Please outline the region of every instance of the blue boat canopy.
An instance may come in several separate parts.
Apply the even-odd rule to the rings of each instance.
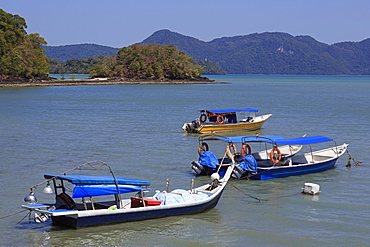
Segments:
[[[248,136],[244,136],[226,137],[214,135],[210,135],[208,136],[204,136],[199,138],[200,141],[216,140],[220,140],[226,142],[232,143],[255,142],[262,142],[269,143],[277,145],[308,145],[332,141],[334,140],[327,137],[321,136],[304,137],[287,139],[285,138],[280,136],[270,135]]]
[[[220,140],[225,142],[234,143],[240,143],[244,141],[250,141],[250,142],[254,141],[259,142],[264,139],[267,140],[272,140],[285,139],[284,137],[272,135],[261,135],[257,137],[255,136],[237,136],[233,137],[215,136],[211,136],[213,135],[209,136],[202,137],[200,138],[204,141],[209,140]]]
[[[55,175],[45,174],[44,177],[46,179],[50,179],[54,178],[62,180],[65,180],[73,184],[88,184],[92,185],[97,184],[115,184],[113,177],[109,176],[100,176],[78,175]],[[116,177],[117,184],[124,185],[150,186],[150,182],[142,180],[132,178]]]
[[[278,145],[307,145],[320,143],[332,141],[334,140],[327,137],[321,136],[302,137],[298,138],[284,139],[276,139],[270,138],[272,139],[266,139],[262,136],[256,137],[247,137],[243,138],[243,142],[264,142],[273,144]]]
[[[78,184],[74,187],[72,197],[73,198],[87,197],[94,196],[100,196],[107,195],[118,194],[117,188],[116,185],[112,184],[96,185],[86,185]],[[119,191],[120,194],[134,192],[138,192],[142,191],[142,187],[135,185],[118,185]]]
[[[295,138],[289,139],[275,140],[275,144],[280,145],[305,145],[321,143],[332,141],[334,140],[327,137],[321,136],[312,136],[310,137],[305,137]]]
[[[216,114],[224,113],[239,112],[258,112],[258,110],[250,108],[246,108],[244,109],[221,109],[209,110],[205,110],[205,111]]]

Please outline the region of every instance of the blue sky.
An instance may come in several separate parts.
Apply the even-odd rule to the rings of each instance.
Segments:
[[[360,41],[370,37],[370,0],[243,0],[188,0],[184,1],[174,0],[88,0],[34,0],[1,0],[0,8],[11,14],[17,14],[26,19],[28,33],[39,33],[51,46],[86,43],[92,43],[120,48],[140,42],[156,31],[162,29],[166,29],[199,39],[203,41],[210,41],[217,38],[266,32],[284,32],[293,35],[309,35],[321,42],[328,44],[346,41]]]

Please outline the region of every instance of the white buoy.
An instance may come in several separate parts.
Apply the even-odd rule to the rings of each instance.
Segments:
[[[213,173],[211,176],[211,180],[214,181],[219,181],[220,179],[220,177],[218,173]]]
[[[312,183],[304,183],[303,193],[308,194],[314,195],[319,193],[320,191],[320,185]]]

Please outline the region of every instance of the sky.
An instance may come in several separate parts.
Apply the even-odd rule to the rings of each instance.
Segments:
[[[0,0],[0,8],[9,13],[19,15],[25,19],[28,27],[26,33],[38,33],[47,41],[50,46],[90,43],[120,48],[141,42],[158,30],[166,29],[204,41],[210,41],[217,38],[268,32],[284,32],[294,36],[301,35],[308,35],[320,42],[330,44],[347,41],[359,42],[370,37],[370,0],[188,0],[184,1],[176,0],[82,0]]]

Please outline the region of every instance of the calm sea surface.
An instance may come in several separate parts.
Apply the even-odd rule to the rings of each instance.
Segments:
[[[230,84],[198,85],[118,85],[18,88],[0,88],[0,203],[1,207],[0,218],[0,245],[7,246],[220,246],[370,246],[370,166],[369,162],[370,144],[370,76],[251,76],[231,75],[208,77]],[[337,144],[348,143],[351,155],[363,164],[346,168],[347,154],[339,159],[336,168],[320,173],[263,181],[234,180],[230,182],[216,208],[200,214],[172,217],[74,230],[54,227],[48,222],[43,224],[29,223],[28,218],[22,219],[27,213],[20,208],[30,187],[43,181],[43,173],[59,174],[75,166],[94,160],[101,160],[112,166],[116,176],[131,177],[152,181],[152,190],[165,189],[166,179],[170,179],[171,188],[189,188],[193,175],[190,170],[190,162],[197,159],[197,135],[185,135],[181,129],[183,123],[198,118],[198,109],[255,107],[263,114],[273,113],[259,133],[296,137],[303,135],[323,135],[335,139]],[[317,196],[308,196],[299,193],[305,181],[321,185],[321,193]],[[53,196],[43,194],[41,186],[35,193],[40,202],[53,202]],[[197,177],[194,182],[199,185],[209,181],[209,177]],[[241,190],[257,198],[271,200],[259,202],[240,192]],[[245,132],[237,134],[254,134],[254,132]]]

